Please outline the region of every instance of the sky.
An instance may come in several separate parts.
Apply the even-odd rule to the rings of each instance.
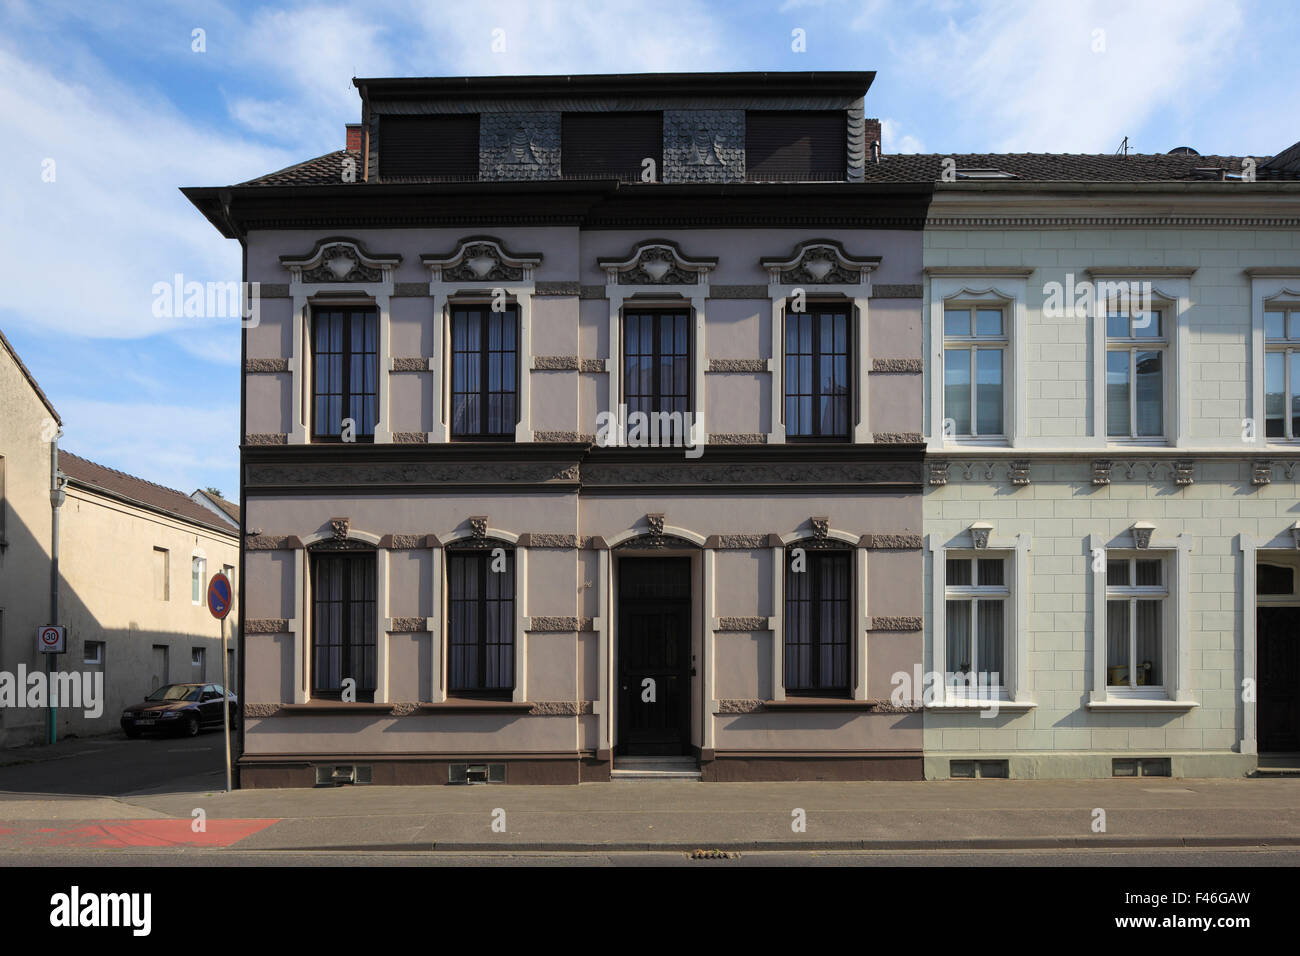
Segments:
[[[866,115],[882,119],[884,152],[1115,152],[1125,137],[1136,152],[1162,152],[1186,144],[1202,152],[1265,157],[1300,140],[1300,88],[1294,43],[1300,16],[1296,0],[989,0],[706,2],[702,0],[595,0],[591,2],[400,0],[286,3],[0,0],[0,325],[62,415],[65,450],[186,492],[212,485],[233,499],[238,496],[239,320],[168,317],[155,308],[157,283],[239,280],[240,246],[222,237],[179,193],[179,187],[233,184],[342,147],[345,123],[359,121],[360,105],[351,77],[625,72],[871,70],[878,74],[866,98]]]

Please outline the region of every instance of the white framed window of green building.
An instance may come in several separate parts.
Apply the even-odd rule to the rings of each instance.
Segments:
[[[1027,438],[1025,377],[1027,349],[1027,279],[1033,270],[1019,267],[1003,268],[927,266],[929,320],[926,325],[927,377],[926,442],[932,450],[964,445],[1013,447]]]
[[[1292,303],[1270,302],[1263,315],[1264,359],[1263,377],[1264,383],[1264,413],[1263,430],[1266,441],[1300,441],[1300,301]]]
[[[1164,682],[1168,655],[1166,643],[1170,630],[1168,618],[1169,600],[1168,580],[1170,563],[1164,554],[1117,552],[1106,557],[1105,671],[1108,694],[1165,696]]]
[[[1167,309],[1112,306],[1106,312],[1106,436],[1109,441],[1164,441],[1169,433],[1167,414],[1170,403],[1168,394],[1171,353]]]
[[[1010,576],[1014,561],[1014,551],[945,551],[944,569],[945,629],[944,675],[947,694],[956,697],[979,697],[981,692],[1005,698],[1009,662],[1010,624],[1014,616],[1011,607],[1012,592]]]

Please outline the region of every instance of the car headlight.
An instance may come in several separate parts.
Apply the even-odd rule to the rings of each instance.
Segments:
[[[180,716],[180,711],[167,711],[160,716],[164,719],[174,718]]]

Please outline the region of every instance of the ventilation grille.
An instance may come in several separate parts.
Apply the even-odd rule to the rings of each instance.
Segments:
[[[449,765],[448,772],[448,784],[504,784],[506,780],[505,763],[454,763]]]
[[[1154,776],[1171,777],[1171,763],[1170,758],[1114,758],[1112,762],[1112,776],[1117,777]]]
[[[952,760],[950,764],[950,777],[956,779],[997,778],[1009,778],[1009,768],[1007,760]]]
[[[339,786],[351,784],[360,785],[369,785],[372,781],[372,767],[368,765],[316,765],[316,786]]]

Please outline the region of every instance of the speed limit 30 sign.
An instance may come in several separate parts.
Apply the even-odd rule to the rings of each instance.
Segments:
[[[38,648],[41,653],[66,653],[66,627],[58,625],[44,625],[37,628]]]

